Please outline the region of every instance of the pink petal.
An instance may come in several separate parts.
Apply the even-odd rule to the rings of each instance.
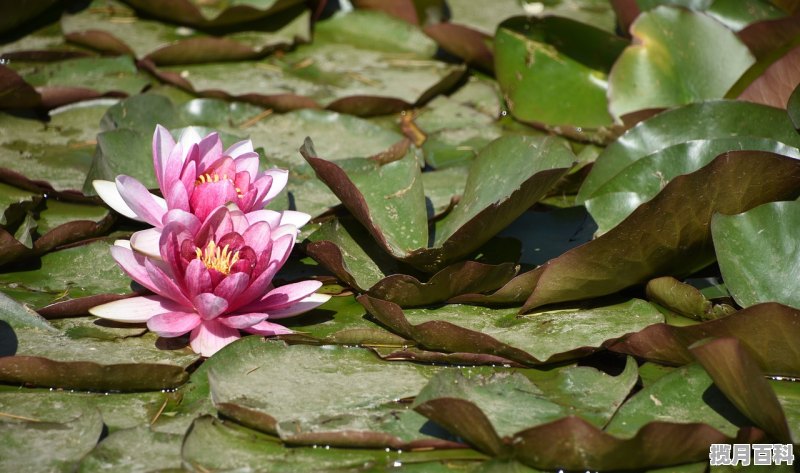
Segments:
[[[180,306],[176,304],[172,301],[156,295],[148,295],[123,299],[100,305],[89,309],[89,313],[101,318],[120,322],[135,323],[142,323],[147,321],[154,316],[175,310],[179,310]]]
[[[196,186],[190,199],[190,204],[193,212],[202,221],[217,208],[231,202],[236,202],[237,196],[234,186],[229,180],[221,180],[220,181],[201,184]]]
[[[296,211],[286,210],[281,212],[280,225],[292,225],[299,229],[305,225],[311,219],[311,215],[302,212]]]
[[[259,222],[252,225],[242,234],[245,244],[251,247],[258,254],[262,253],[268,246],[271,240],[271,229],[268,223],[264,222]]]
[[[278,268],[282,267],[288,258],[294,246],[295,239],[296,235],[292,234],[284,235],[280,237],[276,238],[274,232],[272,237],[274,241],[270,258],[270,262],[277,262]],[[275,230],[277,231],[284,227],[292,227],[290,226],[282,226]]]
[[[161,187],[162,195],[167,195],[169,191],[180,177],[181,171],[183,169],[184,157],[184,153],[192,150],[179,143],[173,148],[164,165],[164,169],[162,178],[164,187]]]
[[[198,173],[202,173],[206,172],[207,168],[223,156],[221,139],[217,133],[211,133],[204,138],[198,143],[199,147],[199,156],[197,159],[197,169]]]
[[[100,180],[93,180],[92,184],[99,197],[111,208],[120,214],[128,218],[141,221],[136,212],[127,205],[120,194],[115,183],[110,181]]]
[[[272,210],[263,209],[249,212],[246,215],[248,221],[250,225],[254,224],[261,221],[267,222],[271,228],[277,228],[281,224],[282,214],[281,212],[277,212]]]
[[[163,189],[165,186],[163,179],[163,174],[166,160],[170,155],[175,145],[175,142],[168,130],[159,124],[156,127],[153,138],[153,151],[154,167],[157,179],[159,183],[159,187]]]
[[[225,315],[216,319],[214,319],[227,326],[238,329],[246,329],[263,321],[267,318],[267,314],[263,313],[247,313],[245,314]]]
[[[236,156],[226,153],[229,156],[235,159],[236,167],[237,171],[246,173],[250,176],[251,180],[257,176],[259,164],[259,155],[252,151],[246,151]],[[249,147],[252,148],[252,143]]]
[[[184,163],[184,167],[181,173],[180,180],[184,187],[186,191],[188,196],[191,197],[197,178],[196,161],[187,161]]]
[[[169,338],[181,336],[197,327],[201,322],[201,318],[195,313],[175,311],[156,315],[147,321],[147,325],[149,330],[158,334],[159,336]]]
[[[188,264],[184,278],[185,286],[188,292],[188,296],[192,298],[200,294],[212,291],[212,283],[210,274],[204,263],[198,259],[194,259]]]
[[[154,226],[158,227],[162,227],[162,218],[167,209],[166,202],[162,198],[154,196],[137,180],[129,176],[121,175],[116,178],[116,187],[125,203],[133,210],[140,219]]]
[[[206,357],[210,357],[225,346],[240,338],[239,330],[224,325],[214,320],[205,320],[192,331],[190,338],[190,345],[195,352]]]
[[[155,293],[161,294],[161,291],[151,279],[145,267],[145,260],[144,256],[136,254],[131,250],[115,244],[109,248],[113,258],[125,273],[136,282]]]
[[[285,318],[301,314],[309,311],[323,304],[329,300],[332,296],[325,294],[320,294],[314,293],[283,308],[269,311],[269,317],[268,318],[272,320]]]
[[[180,181],[172,181],[171,187],[167,190],[166,199],[167,205],[169,209],[179,209],[187,212],[191,212],[189,197],[185,188]]]
[[[204,220],[200,228],[195,235],[195,241],[199,246],[203,246],[212,240],[216,241],[216,234],[217,230],[221,229],[225,230],[224,233],[230,232],[233,228],[233,224],[231,219],[230,212],[227,208],[223,206],[216,209]],[[230,228],[226,230],[225,227],[228,224]]]
[[[293,331],[281,325],[270,322],[266,320],[243,330],[247,331],[247,332],[264,336],[269,336],[289,334],[294,333]]]
[[[230,302],[235,301],[238,296],[249,286],[250,278],[247,273],[237,272],[229,275],[218,284],[214,290],[214,294]]]
[[[163,228],[161,238],[159,242],[160,253],[172,276],[176,276],[184,273],[189,260],[195,259],[196,255],[190,254],[188,259],[184,259],[181,250],[181,243],[187,241],[191,242],[193,236],[178,221],[171,221]]]
[[[268,202],[280,193],[285,187],[288,181],[288,170],[278,169],[270,169],[265,172],[265,174],[272,177],[272,184],[264,199]]]
[[[131,236],[130,243],[131,248],[137,252],[152,258],[161,259],[160,248],[159,243],[162,231],[160,228],[153,228],[136,232]]]
[[[224,313],[228,307],[228,302],[223,298],[210,293],[204,293],[193,297],[194,306],[201,317],[205,320],[210,320]]]
[[[153,264],[148,258],[145,262],[145,266],[147,273],[155,288],[154,292],[167,298],[171,299],[184,306],[189,307],[193,305],[187,298],[180,287],[174,282],[173,278],[169,276],[160,268]]]
[[[237,158],[242,155],[246,153],[250,153],[254,152],[253,144],[251,140],[244,140],[231,145],[223,154],[229,156],[233,158]]]
[[[171,222],[176,222],[183,226],[190,235],[195,235],[199,230],[202,224],[202,223],[193,213],[179,209],[171,209],[164,215],[163,221],[165,226]]]
[[[243,311],[251,311],[255,312],[264,311],[269,313],[271,318],[274,310],[285,308],[302,300],[310,296],[323,285],[320,281],[308,280],[282,286],[275,288],[258,300],[244,307]]]
[[[196,128],[197,127],[189,126],[182,130],[178,140],[178,144],[180,144],[185,154],[185,155],[181,157],[181,164],[186,160],[186,156],[190,152],[192,145],[196,144],[201,142],[201,138]]]
[[[254,278],[246,290],[239,295],[229,306],[229,312],[232,312],[256,299],[262,297],[268,289],[272,282],[272,279],[280,267],[272,261],[263,272]]]
[[[262,174],[251,184],[251,190],[255,189],[257,191],[255,199],[257,203],[256,208],[262,208],[270,201],[266,197],[270,190],[273,184],[273,177],[268,175]]]

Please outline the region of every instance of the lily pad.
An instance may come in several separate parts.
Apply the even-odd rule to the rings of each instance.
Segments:
[[[208,3],[195,0],[178,0],[170,4],[166,9],[161,2],[155,0],[132,0],[125,2],[136,9],[144,12],[148,15],[168,22],[204,28],[220,28],[249,23],[278,14],[303,2],[300,0],[237,0],[221,3]]]
[[[48,109],[80,101],[106,96],[126,96],[136,94],[150,84],[150,79],[139,72],[130,57],[120,56],[121,57],[99,58],[90,57],[69,59],[51,63],[41,63],[14,61],[9,64],[23,79],[37,90],[41,96],[41,105]]]
[[[182,452],[184,464],[189,466],[189,471],[199,472],[213,470],[234,470],[240,468],[249,468],[256,465],[277,473],[310,473],[322,470],[364,472],[377,469],[395,468],[397,463],[404,465],[420,463],[427,467],[433,464],[427,462],[464,460],[479,461],[487,457],[475,451],[467,449],[441,450],[426,452],[402,452],[373,449],[309,448],[286,448],[273,437],[207,416],[196,420],[186,437]],[[210,444],[220,449],[209,449]],[[221,456],[220,451],[226,452]]]
[[[696,320],[712,320],[729,315],[735,312],[734,308],[726,304],[713,304],[697,288],[667,276],[654,279],[648,282],[646,288],[648,299],[666,308],[683,316]]]
[[[749,137],[765,139],[784,144],[794,148],[800,147],[800,138],[784,112],[770,107],[734,101],[712,101],[703,103],[693,104],[662,113],[637,125],[603,151],[596,161],[578,193],[576,203],[582,203],[598,194],[598,190],[627,168],[641,160],[674,146],[692,142],[702,150],[708,141],[734,139]],[[660,179],[650,180],[660,185]]]
[[[365,349],[334,347],[322,349],[301,345],[287,346],[280,342],[265,342],[256,337],[247,337],[226,349],[209,362],[209,381],[217,409],[247,426],[280,436],[282,440],[293,443],[404,448],[411,446],[452,446],[453,442],[434,438],[419,432],[426,420],[397,401],[416,394],[436,370],[432,367],[385,363]],[[293,369],[288,372],[282,367],[290,362]],[[305,386],[304,390],[296,390],[299,385]]]
[[[417,342],[421,347],[449,352],[483,353],[501,356],[507,359],[527,364],[550,363],[587,355],[628,333],[637,332],[647,326],[662,321],[663,317],[658,310],[647,302],[635,299],[624,303],[610,306],[584,309],[569,309],[518,316],[518,309],[493,309],[482,307],[451,304],[436,309],[409,309],[404,311],[396,304],[363,295],[357,299],[376,319],[394,331]]]
[[[627,45],[627,41],[608,32],[569,18],[551,17],[536,19],[519,17],[508,20],[500,25],[495,40],[495,67],[498,81],[506,97],[510,112],[517,119],[561,133],[602,142],[611,135],[612,118],[609,114],[606,96],[608,74],[617,57]]]
[[[4,420],[16,418],[28,419],[32,422],[59,423],[71,420],[87,410],[99,410],[104,424],[112,432],[134,428],[151,422],[159,411],[170,399],[173,395],[168,393],[160,392],[130,393],[86,393],[15,388],[15,392],[0,392],[0,411]]]
[[[705,13],[735,31],[739,31],[753,23],[786,17],[786,13],[780,8],[768,0],[741,0],[734,2],[723,0],[688,0],[636,0],[637,6],[645,11],[662,5],[682,7]]]
[[[396,221],[397,217],[385,203],[383,195],[405,195],[416,189],[417,198],[407,203],[418,214],[424,211],[424,195],[418,179],[388,180],[372,184],[383,188],[380,195],[366,195],[358,189],[358,176],[352,176],[336,164],[317,157],[309,141],[301,151],[320,178],[333,190],[351,212],[369,231],[382,248],[396,258],[427,271],[434,271],[471,253],[492,237],[545,194],[567,170],[573,155],[562,140],[527,136],[508,136],[495,141],[483,149],[471,167],[464,193],[458,205],[445,217],[437,222],[430,244],[417,230],[405,228],[403,223],[390,227],[381,223]],[[492,186],[494,180],[506,182],[504,187]]]
[[[97,471],[106,471],[110,468],[129,471],[146,471],[170,469],[181,469],[181,447],[183,439],[181,435],[158,432],[154,432],[147,427],[142,426],[115,432],[102,440],[88,455],[83,458],[77,471],[81,473],[89,473]]]
[[[726,286],[738,304],[745,307],[764,302],[776,302],[800,309],[800,299],[795,282],[800,274],[800,246],[796,245],[794,240],[786,237],[788,229],[792,227],[792,222],[800,221],[800,202],[776,202],[765,204],[738,215],[717,215],[712,219],[711,227],[715,250]]]
[[[621,437],[633,437],[641,427],[651,422],[663,422],[702,423],[711,426],[731,438],[735,438],[740,428],[751,424],[714,384],[711,378],[701,365],[694,363],[671,372],[638,392],[624,403],[611,420],[605,432]]]
[[[139,59],[149,59],[158,64],[181,64],[248,59],[264,55],[278,48],[287,48],[297,40],[309,40],[310,12],[302,7],[288,10],[259,24],[260,31],[236,32],[221,36],[208,35],[185,27],[139,18],[132,9],[123,3],[112,0],[94,0],[86,10],[73,14],[64,16],[60,23],[65,36],[69,41],[112,54],[130,54]]]
[[[103,427],[103,422],[99,412],[95,409],[88,409],[64,423],[23,421],[19,422],[2,422],[0,429],[0,467],[6,471],[22,471],[29,470],[63,472],[74,471],[81,459],[93,449],[101,435]]]
[[[91,163],[95,136],[98,131],[100,119],[105,111],[114,102],[106,101],[84,103],[51,112],[51,120],[47,123],[0,114],[0,167],[9,169],[38,184],[45,191],[54,189],[60,191],[81,189],[85,177]]]
[[[609,110],[616,117],[646,109],[663,108],[706,100],[722,98],[744,72],[756,61],[745,45],[726,27],[705,15],[688,10],[660,6],[652,10],[642,13],[630,27],[635,42],[625,50],[614,65],[608,79]]]
[[[102,240],[91,243],[64,249],[44,255],[38,268],[13,271],[0,274],[0,287],[31,291],[25,302],[32,301],[34,306],[45,305],[54,301],[98,294],[108,293],[125,294],[131,292],[131,280],[123,274],[111,256],[109,249],[110,244]]]
[[[770,201],[796,198],[798,186],[795,180],[800,179],[800,167],[794,159],[764,152],[739,151],[722,154],[708,165],[693,173],[676,177],[652,200],[640,206],[624,221],[595,240],[573,249],[533,271],[521,274],[490,297],[463,297],[458,300],[508,303],[527,298],[522,312],[542,305],[607,295],[659,276],[670,275],[678,277],[688,275],[712,263],[714,258],[710,235],[710,222],[714,213],[738,213]],[[638,251],[629,251],[633,241]],[[685,195],[697,196],[687,202]]]
[[[700,340],[711,337],[736,337],[756,360],[761,370],[772,375],[783,376],[800,376],[800,355],[793,341],[796,335],[800,313],[795,309],[775,303],[766,303],[749,307],[724,318],[684,327],[675,327],[664,324],[657,324],[643,330],[610,347],[611,350],[629,354],[664,364],[681,365],[692,362],[693,358],[687,348]]]

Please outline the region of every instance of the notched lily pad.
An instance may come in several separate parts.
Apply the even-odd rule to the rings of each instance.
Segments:
[[[283,441],[298,444],[323,444],[341,446],[409,448],[415,446],[455,446],[454,442],[429,436],[421,430],[426,420],[398,401],[416,394],[437,369],[426,366],[383,362],[367,350],[329,346],[322,349],[303,345],[287,346],[280,342],[266,342],[256,337],[248,337],[224,349],[209,361],[209,380],[213,399],[219,412],[247,426],[280,436]],[[288,372],[284,369],[289,363],[293,368]]]
[[[783,376],[800,376],[800,354],[795,343],[796,337],[800,336],[800,312],[796,309],[774,303],[765,303],[749,307],[724,318],[684,327],[675,327],[664,324],[657,324],[643,330],[610,347],[611,350],[629,354],[664,364],[679,365],[690,363],[693,359],[687,348],[693,344],[708,337],[733,337],[738,339],[756,361],[762,370],[769,374]]]
[[[453,304],[434,309],[412,309],[404,311],[394,303],[363,295],[357,299],[376,319],[394,331],[417,342],[420,347],[454,353],[475,353],[495,355],[525,364],[553,363],[587,355],[628,333],[637,332],[647,326],[662,321],[663,317],[657,309],[645,301],[635,300],[611,306],[583,309],[572,309],[524,315],[519,315],[517,309],[493,309]]]
[[[394,179],[372,184],[381,188],[379,193],[362,192],[358,187],[364,184],[357,174],[349,173],[334,163],[318,157],[309,139],[300,151],[320,178],[333,190],[360,223],[365,226],[381,247],[395,258],[429,272],[440,269],[447,264],[469,255],[542,197],[567,172],[573,158],[571,151],[559,139],[524,136],[508,136],[495,141],[483,149],[472,165],[463,196],[452,211],[436,223],[433,233],[426,239],[415,230],[407,228],[405,220],[400,224],[384,201],[385,196],[402,196],[408,208],[414,209],[417,220],[424,219],[424,196],[419,178]],[[496,181],[505,183],[503,187],[492,185]]]

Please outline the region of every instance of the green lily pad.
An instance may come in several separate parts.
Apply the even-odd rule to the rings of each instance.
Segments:
[[[436,464],[428,462],[466,460],[477,461],[484,460],[485,456],[473,450],[464,449],[440,450],[425,452],[402,452],[373,449],[310,448],[286,448],[273,437],[207,416],[196,420],[186,437],[182,452],[184,465],[188,465],[190,471],[199,472],[213,470],[231,470],[251,468],[255,465],[271,472],[280,473],[297,473],[325,471],[343,471],[362,472],[396,468],[398,464],[407,465],[421,464],[427,467]],[[209,445],[217,447],[211,449]]]
[[[739,151],[725,153],[694,173],[676,177],[652,200],[640,206],[624,221],[595,240],[573,249],[530,272],[521,274],[491,296],[460,297],[459,301],[491,303],[510,303],[527,298],[522,312],[542,305],[607,295],[659,276],[668,275],[679,277],[688,275],[712,263],[714,258],[710,235],[710,222],[714,213],[738,213],[766,202],[795,198],[799,184],[792,182],[800,178],[800,168],[794,159],[765,152]],[[630,245],[634,240],[638,251],[630,252]],[[697,196],[687,201],[686,195]]]
[[[334,347],[320,348],[302,345],[287,346],[280,342],[266,342],[256,337],[247,337],[222,351],[209,362],[209,381],[217,409],[247,426],[280,436],[282,440],[293,443],[404,448],[413,445],[446,445],[453,444],[418,432],[426,421],[397,400],[415,395],[427,382],[436,368],[414,365],[385,363],[365,349]],[[290,363],[293,369],[288,372],[283,367]]]
[[[437,45],[418,28],[408,23],[397,19],[382,12],[366,10],[355,10],[346,12],[341,11],[329,19],[316,24],[314,42],[350,44],[365,49],[383,51],[391,53],[405,53],[414,57],[429,58],[435,55]]]
[[[13,41],[5,42],[0,46],[0,57],[9,60],[56,60],[74,57],[90,56],[94,54],[82,48],[65,42],[59,23],[52,23]]]
[[[113,102],[107,101],[88,102],[57,110],[51,113],[51,120],[47,123],[0,114],[0,167],[6,168],[44,186],[44,190],[53,189],[59,191],[80,189],[91,164],[95,136],[98,131],[98,124],[104,112]]]
[[[625,50],[615,64],[608,78],[609,111],[616,117],[646,109],[663,108],[706,100],[722,98],[744,72],[756,61],[745,45],[726,27],[705,15],[688,10],[660,6],[652,10],[642,13],[630,27],[635,42]]]
[[[260,20],[279,14],[302,3],[302,0],[237,0],[220,3],[210,3],[194,0],[177,0],[171,3],[168,8],[156,0],[131,0],[126,2],[137,10],[141,10],[148,15],[168,22],[211,29],[256,23]]]
[[[93,449],[101,435],[103,427],[103,422],[99,412],[95,409],[88,409],[64,423],[23,421],[19,422],[2,422],[0,430],[0,467],[5,471],[43,471],[66,472],[74,471],[81,459]]]
[[[15,392],[0,392],[0,412],[4,413],[3,419],[26,418],[36,422],[57,423],[68,421],[78,416],[84,411],[97,409],[102,416],[103,422],[111,432],[131,429],[141,425],[149,424],[155,417],[158,412],[170,399],[173,395],[162,392],[128,393],[86,393],[16,388]]]
[[[409,309],[404,311],[396,304],[363,295],[357,299],[374,317],[400,335],[415,340],[421,347],[449,352],[459,352],[493,354],[515,361],[527,364],[549,363],[586,355],[628,333],[637,332],[645,327],[662,321],[663,317],[658,310],[647,302],[635,299],[622,304],[586,309],[571,309],[524,315],[518,315],[518,309],[493,309],[482,307],[451,304],[436,309]]]
[[[769,20],[782,18],[786,16],[785,12],[768,0],[741,0],[735,1],[723,0],[636,0],[636,4],[644,11],[652,9],[662,5],[683,7],[698,11],[704,12],[709,16],[719,21],[734,31],[740,31],[752,23]]]
[[[637,125],[603,151],[596,161],[580,190],[576,200],[578,204],[598,195],[598,190],[627,168],[648,157],[674,146],[692,142],[701,150],[715,140],[741,139],[745,137],[761,138],[785,144],[794,148],[800,147],[800,138],[784,112],[770,107],[734,101],[712,101],[704,103],[692,104],[662,113]],[[649,182],[661,185],[660,178]],[[617,189],[630,189],[635,187],[617,187]]]
[[[735,438],[740,428],[751,424],[714,384],[711,378],[700,364],[692,364],[671,372],[638,392],[624,403],[616,413],[606,428],[606,433],[625,438],[633,437],[641,427],[651,422],[703,423],[716,429],[731,438]]]
[[[452,211],[436,223],[431,242],[404,226],[406,220],[388,227],[388,222],[396,222],[397,217],[384,201],[383,195],[405,195],[416,189],[417,198],[407,203],[418,214],[424,212],[424,197],[418,179],[387,180],[371,184],[382,187],[382,194],[366,195],[358,187],[358,178],[335,164],[317,157],[309,141],[301,151],[320,179],[332,189],[351,212],[370,232],[381,247],[394,257],[426,271],[434,271],[473,252],[544,195],[566,171],[573,156],[562,140],[527,136],[509,136],[497,140],[485,148],[471,166],[463,197]],[[503,187],[491,185],[495,180],[505,182]]]
[[[42,107],[51,108],[84,100],[106,96],[126,96],[138,93],[150,83],[150,79],[138,71],[132,59],[126,56],[99,58],[91,57],[70,59],[51,63],[44,63],[13,61],[8,64],[28,83],[36,88],[41,95]]]
[[[793,341],[796,335],[800,311],[775,303],[765,303],[743,309],[727,317],[690,326],[676,327],[663,324],[654,325],[643,330],[610,347],[611,350],[629,354],[664,364],[681,365],[692,362],[693,358],[687,348],[693,344],[708,337],[733,337],[738,339],[758,362],[760,369],[772,375],[783,376],[800,376],[800,355]]]
[[[519,17],[508,20],[499,26],[495,40],[495,67],[498,81],[505,94],[510,111],[515,118],[562,133],[603,142],[610,136],[613,123],[606,98],[608,74],[617,57],[627,45],[627,41],[608,32],[569,18],[551,17],[532,19]]]
[[[618,224],[631,214],[640,203],[650,200],[671,180],[676,176],[691,173],[706,165],[723,152],[734,150],[749,150],[766,151],[800,159],[800,150],[768,138],[743,137],[690,141],[665,148],[634,162],[600,187],[595,193],[593,197],[584,203],[598,225],[598,233],[604,233]]]
[[[83,458],[77,471],[81,473],[89,473],[99,471],[106,471],[110,468],[129,471],[146,471],[172,469],[181,469],[181,448],[183,437],[179,435],[159,432],[154,432],[147,427],[139,427],[115,432],[102,440],[88,455]]]
[[[356,302],[353,296],[336,296],[317,308],[300,316],[287,319],[282,324],[296,332],[296,334],[281,336],[285,340],[326,344],[398,346],[408,345],[408,341],[380,327],[365,318],[366,312],[361,305]]]
[[[765,204],[738,215],[717,215],[712,219],[711,227],[715,250],[726,286],[737,303],[744,308],[762,302],[776,302],[800,309],[800,297],[797,292],[794,275],[800,273],[800,248],[793,239],[786,237],[791,234],[792,223],[800,220],[800,202],[791,201]]]
[[[147,58],[158,64],[180,64],[248,59],[266,54],[278,48],[286,48],[298,40],[309,40],[310,12],[305,9],[292,9],[271,18],[269,22],[261,22],[258,27],[267,31],[233,32],[222,37],[209,35],[184,27],[138,18],[133,10],[123,3],[112,0],[94,0],[87,9],[74,14],[64,16],[60,23],[65,36],[69,41],[102,51],[115,54],[131,54],[138,59]]]
[[[23,298],[23,302],[30,302],[35,306],[42,306],[57,300],[72,299],[79,297],[106,293],[125,294],[131,292],[131,281],[119,268],[113,259],[109,250],[110,244],[104,241],[97,241],[88,244],[64,249],[44,255],[38,268],[13,271],[0,274],[0,288],[23,289],[30,291],[29,295]]]
[[[777,397],[756,362],[738,340],[731,338],[722,338],[694,346],[690,350],[706,370],[719,388],[732,403],[759,427],[780,442],[791,443],[795,442],[796,437],[789,429],[785,414]]]

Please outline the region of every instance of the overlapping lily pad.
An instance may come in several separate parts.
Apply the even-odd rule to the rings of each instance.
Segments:
[[[309,10],[293,8],[260,23],[258,27],[268,31],[255,31],[235,32],[222,36],[207,35],[192,29],[137,17],[134,11],[123,3],[112,0],[96,0],[86,9],[62,18],[61,24],[65,37],[72,42],[105,52],[116,54],[130,54],[139,59],[149,59],[158,64],[181,64],[248,59],[265,55],[273,50],[290,46],[297,40],[309,40],[310,14]]]
[[[793,238],[787,238],[794,223],[800,219],[800,202],[775,202],[763,205],[738,215],[716,215],[712,221],[711,229],[720,269],[731,294],[739,305],[746,307],[763,302],[777,302],[797,308],[800,307],[795,275],[800,271],[800,249]]]
[[[294,443],[403,448],[418,446],[452,446],[454,442],[433,437],[420,432],[426,420],[398,401],[415,395],[436,370],[432,367],[386,363],[366,350],[331,346],[323,349],[303,345],[287,346],[280,342],[266,342],[256,337],[248,337],[227,348],[209,363],[209,381],[217,409],[247,426],[278,435],[285,441]],[[289,364],[293,367],[288,373],[283,367]],[[296,390],[299,385],[305,386],[304,390]]]
[[[641,284],[654,277],[668,275],[679,276],[688,275],[714,262],[713,246],[710,241],[710,222],[714,213],[739,213],[766,202],[793,198],[797,196],[800,167],[794,159],[769,153],[740,151],[723,154],[696,172],[675,178],[652,200],[638,207],[627,219],[597,239],[569,251],[533,271],[521,274],[491,296],[462,296],[457,300],[502,303],[526,300],[523,312],[542,305],[607,295],[636,284]],[[685,195],[695,195],[694,199],[687,201]]]
[[[128,0],[128,4],[150,16],[174,23],[207,28],[223,27],[252,22],[274,15],[301,4],[302,0],[273,0],[237,1],[221,3],[210,3],[193,0],[178,0],[172,3],[167,7],[157,0]]]
[[[693,343],[710,337],[734,337],[747,349],[763,371],[773,375],[797,377],[800,372],[800,357],[795,342],[800,314],[796,309],[774,303],[766,303],[749,307],[724,318],[684,327],[674,327],[664,324],[653,325],[612,346],[611,350],[633,355],[664,364],[681,365],[692,362],[693,358],[688,349]]]
[[[755,60],[745,45],[726,27],[705,15],[688,10],[661,6],[640,15],[630,28],[635,42],[625,50],[616,62],[609,76],[609,110],[616,118],[645,109],[663,108],[706,100],[722,98]]]
[[[301,151],[321,179],[331,188],[354,215],[368,230],[382,248],[394,257],[426,271],[436,270],[471,253],[543,196],[567,171],[573,156],[563,142],[557,139],[525,136],[509,136],[495,141],[486,147],[472,165],[463,196],[457,206],[445,217],[437,222],[431,238],[419,233],[425,227],[409,227],[407,217],[402,219],[386,205],[386,199],[402,198],[405,205],[414,210],[417,220],[424,219],[424,196],[417,166],[409,169],[412,174],[399,179],[374,182],[370,185],[377,187],[372,194],[362,192],[358,187],[358,175],[348,173],[334,163],[318,157],[309,141]],[[496,187],[492,183],[504,181],[506,188]],[[396,167],[401,164],[390,163]]]
[[[568,18],[554,17],[531,19],[518,17],[508,20],[500,25],[495,40],[495,67],[498,81],[506,97],[510,112],[519,120],[585,139],[604,141],[610,137],[613,120],[609,114],[606,96],[608,73],[617,57],[627,45],[627,41],[613,34]]]
[[[376,319],[394,331],[417,342],[419,346],[429,349],[457,353],[478,353],[495,355],[514,361],[529,364],[551,363],[587,355],[629,333],[637,332],[648,326],[663,321],[661,313],[647,302],[635,299],[624,303],[603,307],[559,310],[519,316],[518,309],[491,309],[483,307],[449,304],[435,309],[402,309],[394,303],[364,295],[357,298]]]
[[[146,469],[160,470],[167,469],[181,469],[181,447],[184,436],[154,431],[144,426],[134,428],[114,432],[104,439],[87,455],[81,460],[79,469],[80,473],[89,473],[99,471],[104,471],[109,469],[142,471]]]
[[[49,109],[75,102],[106,96],[123,97],[141,92],[150,83],[150,79],[138,71],[132,59],[125,56],[101,58],[90,57],[69,59],[51,63],[44,63],[13,61],[7,64],[40,94],[42,107]]]

